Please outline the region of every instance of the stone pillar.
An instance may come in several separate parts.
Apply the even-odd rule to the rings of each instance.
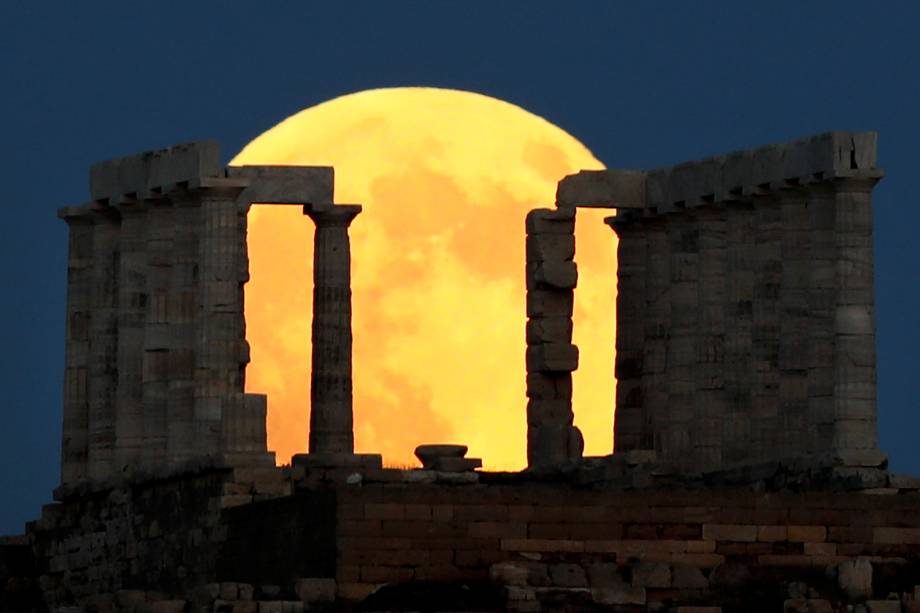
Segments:
[[[572,343],[573,290],[577,283],[577,268],[573,260],[575,251],[575,209],[537,209],[528,213],[526,220],[527,349],[526,354],[527,381],[528,467],[557,465],[581,457],[584,445],[581,433],[573,424],[572,399],[572,373],[578,366],[578,349]]]
[[[146,235],[148,226],[147,207],[144,203],[133,202],[117,206],[121,217],[121,228],[119,236],[118,336],[117,401],[115,469],[120,474],[127,468],[134,471],[148,450],[148,433],[144,418],[144,399],[142,391],[142,381],[145,369],[144,358],[144,333],[148,299],[147,276],[147,254]]]
[[[800,457],[812,450],[808,414],[808,370],[810,318],[809,313],[809,285],[811,281],[811,236],[807,201],[804,190],[796,188],[779,191],[779,202],[782,228],[781,249],[782,270],[779,297],[779,337],[778,358],[779,386],[778,391],[780,445],[776,452],[783,457]]]
[[[624,211],[616,217],[608,218],[608,223],[618,235],[617,256],[616,352],[615,360],[616,394],[614,433],[615,453],[648,448],[649,430],[648,417],[644,401],[643,377],[644,371],[645,318],[647,311],[646,289],[647,273],[647,245],[645,224],[639,219],[641,212]]]
[[[83,211],[77,215],[62,214],[69,227],[67,306],[63,422],[61,469],[61,483],[66,484],[87,479],[87,456],[89,413],[89,398],[88,389],[90,348],[90,334],[93,300],[93,226],[87,212]]]
[[[322,211],[304,210],[316,224],[314,246],[311,400],[309,446],[309,453],[320,456],[352,456],[354,449],[352,392],[352,348],[349,225],[362,209],[359,205],[338,205]]]
[[[143,348],[144,371],[143,392],[145,443],[144,448],[144,461],[149,466],[165,467],[176,461],[169,453],[168,437],[171,414],[169,391],[174,379],[171,355],[175,338],[170,319],[169,305],[171,299],[174,250],[173,240],[175,235],[174,208],[166,199],[149,202],[145,251],[147,304]]]
[[[242,304],[238,277],[239,235],[238,196],[242,188],[211,188],[200,190],[197,194],[201,201],[201,228],[199,244],[198,282],[199,300],[198,338],[196,346],[194,431],[197,455],[217,457],[221,452],[223,414],[226,407],[241,402],[243,389],[240,355],[243,349]]]
[[[833,184],[833,227],[835,236],[836,264],[834,274],[836,289],[833,307],[834,317],[834,427],[832,445],[834,449],[842,451],[875,451],[878,447],[876,400],[876,364],[874,302],[873,217],[871,203],[871,190],[878,181],[878,177],[854,177],[835,180]]]
[[[667,358],[668,412],[664,449],[668,460],[680,464],[683,470],[697,471],[697,458],[693,455],[695,445],[693,439],[696,385],[695,373],[696,351],[699,330],[698,313],[699,293],[698,288],[699,230],[691,210],[667,214],[667,232],[670,245],[671,303],[670,336]]]
[[[114,459],[118,373],[117,355],[118,351],[119,239],[120,221],[116,212],[107,207],[99,210],[93,217],[92,316],[90,325],[89,392],[88,433],[88,476],[92,479],[101,480],[111,476]]]
[[[664,455],[665,444],[662,435],[669,417],[668,412],[669,397],[666,371],[668,346],[670,334],[671,304],[670,268],[671,262],[670,248],[664,220],[657,215],[652,219],[642,222],[646,229],[647,253],[645,293],[646,303],[642,381],[642,394],[646,417],[648,421],[647,428],[643,430],[642,448],[655,450],[660,456]]]
[[[752,321],[754,286],[754,214],[750,201],[738,201],[727,204],[726,253],[725,335],[724,376],[728,404],[723,429],[723,461],[727,466],[750,460],[752,435],[752,384],[753,362]]]
[[[726,259],[726,211],[724,206],[703,206],[695,210],[699,239],[697,301],[697,323],[699,332],[697,339],[697,353],[695,371],[696,388],[695,401],[695,426],[694,455],[699,458],[701,470],[715,470],[723,464],[723,427],[726,422],[725,415],[728,404],[725,391],[725,334],[726,318],[724,308],[725,303],[727,266]]]
[[[779,294],[782,277],[782,242],[781,211],[778,200],[773,196],[756,197],[754,204],[755,225],[754,232],[754,280],[752,314],[753,371],[752,376],[752,442],[748,457],[752,462],[777,455],[780,448],[779,406],[778,389],[779,385],[778,360],[779,336]]]
[[[169,417],[167,427],[167,454],[173,464],[181,464],[198,454],[195,431],[195,380],[196,352],[198,343],[197,328],[199,320],[199,266],[200,250],[199,239],[202,222],[200,201],[190,192],[183,190],[171,194],[173,222],[172,249],[172,271],[167,299],[171,348],[168,355],[170,378],[167,402],[169,409]]]

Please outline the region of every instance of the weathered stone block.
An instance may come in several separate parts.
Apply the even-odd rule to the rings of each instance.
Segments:
[[[537,234],[526,236],[526,257],[528,262],[544,262],[548,261],[559,262],[570,261],[574,258],[575,250],[575,236],[559,234]]]
[[[666,564],[653,562],[640,562],[632,567],[632,584],[634,587],[655,588],[667,588],[671,587],[672,578],[670,565]]]
[[[563,234],[570,235],[574,233],[575,229],[575,209],[534,209],[529,212],[526,217],[526,234]]]
[[[566,176],[557,185],[556,203],[559,208],[592,207],[625,209],[634,208],[643,209],[646,205],[646,173],[642,171],[610,169],[593,171],[583,170],[576,174]]]
[[[578,369],[578,349],[576,345],[560,343],[546,343],[538,345],[528,346],[526,357],[527,371],[532,372],[545,372],[549,371],[560,372],[570,372]]]
[[[577,267],[574,261],[565,261],[551,260],[542,262],[534,262],[527,265],[527,288],[532,289],[539,286],[562,290],[570,290],[576,288],[578,276]]]
[[[585,572],[581,565],[568,563],[562,564],[553,564],[549,566],[549,575],[553,585],[561,587],[586,587],[588,584]]]
[[[336,583],[335,579],[329,578],[303,578],[296,581],[294,587],[295,592],[300,599],[306,603],[329,603],[334,601],[336,593]]]
[[[866,559],[860,558],[855,560],[850,560],[837,565],[837,583],[841,590],[852,600],[864,600],[871,597],[873,572],[872,564]]]

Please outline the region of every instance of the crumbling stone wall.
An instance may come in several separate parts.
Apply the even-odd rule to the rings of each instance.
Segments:
[[[294,467],[214,470],[121,487],[88,491],[47,507],[29,532],[42,591],[49,607],[78,606],[86,610],[251,611],[299,610],[324,604],[342,610],[366,600],[367,610],[417,610],[421,602],[443,607],[465,593],[471,610],[544,610],[561,605],[583,610],[676,610],[680,606],[708,606],[727,611],[846,610],[846,606],[869,601],[872,608],[893,595],[893,611],[920,609],[920,497],[917,480],[883,476],[880,489],[866,490],[754,491],[748,486],[707,486],[701,482],[678,488],[627,489],[615,480],[577,485],[578,476],[543,483],[522,475],[372,469],[357,479]]]
[[[245,368],[250,359],[243,310],[243,287],[249,278],[246,240],[247,214],[251,203],[298,204],[313,212],[332,208],[333,172],[331,168],[257,166],[222,168],[217,143],[201,142],[95,164],[90,172],[91,203],[58,211],[69,227],[68,296],[62,460],[62,484],[116,477],[141,469],[151,471],[180,466],[205,457],[232,464],[273,463],[265,442],[266,396],[244,393]]]
[[[875,345],[871,190],[883,174],[876,166],[876,134],[834,132],[779,145],[772,145],[645,172],[616,170],[583,172],[560,181],[557,207],[597,206],[618,208],[616,216],[606,219],[618,236],[616,451],[654,449],[659,459],[689,473],[837,450],[841,455],[877,452]]]

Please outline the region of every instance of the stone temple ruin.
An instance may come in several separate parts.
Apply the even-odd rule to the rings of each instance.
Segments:
[[[0,540],[0,609],[14,611],[216,611],[282,613],[309,610],[390,610],[837,611],[920,612],[920,480],[891,474],[877,441],[871,191],[879,179],[875,133],[832,133],[648,171],[585,171],[561,179],[554,208],[535,209],[526,217],[526,338],[528,469],[520,473],[484,473],[459,445],[420,446],[421,470],[384,468],[380,456],[353,453],[349,226],[361,206],[334,204],[332,168],[269,166],[222,167],[215,143],[194,143],[92,166],[90,204],[58,211],[70,227],[64,419],[61,485],[25,535]],[[248,274],[246,219],[251,203],[299,205],[315,224],[310,434],[307,452],[278,468],[265,443],[266,396],[245,392],[246,345],[243,293]],[[572,422],[572,373],[578,365],[571,320],[576,292],[575,218],[579,206],[616,210],[606,221],[619,237],[616,358],[615,449],[608,457],[583,457],[583,438]]]

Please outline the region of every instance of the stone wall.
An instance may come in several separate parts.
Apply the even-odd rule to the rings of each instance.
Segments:
[[[659,459],[689,473],[837,450],[842,454],[877,451],[875,345],[871,190],[883,174],[876,166],[876,134],[833,132],[784,144],[767,146],[644,172],[611,170],[578,173],[560,182],[556,205],[563,209],[585,206],[616,207],[618,213],[607,220],[618,235],[616,450],[654,449]]]
[[[870,610],[920,611],[920,495],[917,480],[888,477],[887,488],[861,492],[842,490],[773,492],[728,486],[627,490],[613,481],[576,486],[571,479],[542,483],[524,475],[387,470],[315,472],[296,467],[213,470],[105,490],[86,491],[45,508],[41,519],[28,527],[41,587],[50,609],[76,605],[88,611],[272,611],[327,606],[345,609],[364,601],[364,610],[401,610],[427,602],[441,605],[466,603],[466,610],[546,610],[555,605],[585,610],[677,610],[678,605],[721,607],[723,611],[844,610],[846,605],[869,602]]]
[[[249,350],[245,337],[243,288],[249,277],[246,242],[247,214],[251,203],[298,204],[312,211],[332,207],[333,177],[332,168],[286,167],[221,167],[217,143],[201,142],[95,164],[90,171],[91,203],[58,211],[70,227],[62,469],[62,484],[73,484],[87,479],[102,480],[137,471],[181,466],[204,457],[236,464],[273,463],[265,445],[265,396],[244,393]]]

